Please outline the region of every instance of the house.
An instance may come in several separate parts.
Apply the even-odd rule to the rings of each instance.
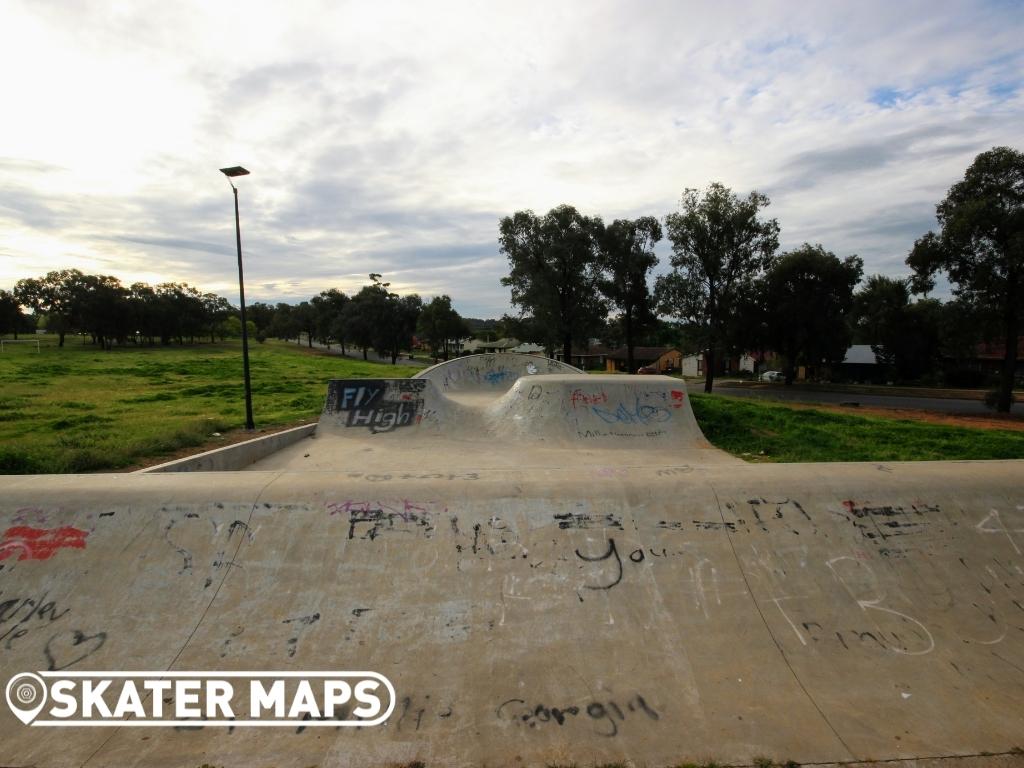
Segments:
[[[737,356],[722,355],[718,357],[716,375],[732,375],[743,372],[753,373],[762,358],[758,353],[744,353]],[[706,376],[705,357],[703,351],[683,356],[680,367],[680,371],[684,376],[697,377]]]
[[[843,360],[838,367],[838,371],[842,379],[858,382],[874,382],[884,380],[886,373],[885,366],[880,363],[877,355],[870,344],[858,344],[850,346],[847,350]]]
[[[660,373],[667,373],[679,371],[682,354],[678,348],[670,347],[634,347],[634,367],[637,369],[648,366],[653,367]],[[610,372],[620,371],[621,372],[636,373],[636,370],[626,371],[628,358],[626,347],[621,347],[611,352],[606,354],[606,370]]]
[[[607,358],[611,351],[607,348],[600,345],[593,345],[586,350],[574,349],[572,352],[569,364],[581,369],[586,370],[602,369],[605,367]],[[565,363],[563,352],[560,348],[554,351],[554,358]]]
[[[528,342],[524,342],[508,351],[515,353],[526,354],[544,355],[546,351],[542,345]]]

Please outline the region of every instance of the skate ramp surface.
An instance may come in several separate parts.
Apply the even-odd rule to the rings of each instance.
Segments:
[[[0,685],[17,673],[68,670],[265,671],[372,670],[396,686],[394,713],[374,728],[130,727],[42,729],[25,726],[0,701],[0,766],[344,766],[381,768],[423,761],[427,766],[666,765],[709,761],[748,765],[763,757],[807,763],[884,760],[951,761],[972,768],[1019,768],[1024,725],[1024,461],[761,465],[742,463],[706,445],[678,380],[661,377],[585,376],[537,370],[461,400],[435,379],[332,381],[316,433],[240,472],[0,477]]]
[[[1020,462],[683,466],[665,456],[642,467],[577,465],[532,469],[366,472],[355,465],[328,472],[257,472],[0,478],[0,627],[2,674],[39,670],[374,670],[387,676],[397,688],[396,710],[386,724],[372,729],[314,728],[29,728],[0,711],[0,764],[7,766],[388,766],[418,760],[443,766],[587,764],[621,761],[654,766],[709,759],[749,765],[759,755],[810,763],[1009,753],[1024,735],[1024,516]],[[25,529],[66,533],[45,550],[33,544]]]
[[[328,471],[358,461],[363,469],[442,469],[453,466],[480,468],[544,467],[559,466],[566,461],[637,467],[651,461],[653,453],[669,451],[676,462],[707,464],[738,461],[708,444],[696,423],[683,382],[665,376],[640,376],[528,373],[512,381],[495,379],[495,385],[476,383],[487,379],[475,374],[467,389],[445,389],[445,376],[418,379],[336,380],[329,383],[325,407],[313,439],[304,439],[249,466],[252,470]]]
[[[553,359],[536,355],[513,353],[490,353],[464,356],[440,363],[418,372],[413,378],[431,381],[444,393],[457,396],[474,393],[496,393],[506,391],[521,377],[548,374],[584,374],[582,370]]]

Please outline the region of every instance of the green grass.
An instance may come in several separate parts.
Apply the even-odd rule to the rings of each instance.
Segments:
[[[713,445],[749,461],[799,462],[998,459],[1024,459],[1024,431],[969,428],[932,424],[917,421],[839,414],[813,409],[795,409],[782,405],[749,401],[715,395],[693,394],[691,398],[693,409],[704,434]]]
[[[0,473],[63,473],[118,469],[215,441],[212,435],[244,426],[244,399],[240,342],[164,348],[127,348],[104,352],[70,336],[62,350],[48,337],[39,353],[27,345],[7,350],[0,357]],[[328,378],[407,377],[418,369],[408,366],[370,363],[308,352],[298,345],[270,341],[250,346],[254,414],[257,430],[315,419],[322,408]]]
[[[241,355],[239,342],[185,347],[100,350],[71,337],[61,350],[48,338],[40,354],[26,344],[0,354],[0,473],[64,473],[118,469],[165,457],[181,450],[217,445],[214,434],[242,428],[244,420]],[[868,461],[1024,458],[1024,432],[953,427],[912,421],[840,414],[716,396],[692,395],[693,406],[704,433],[714,445],[749,461]],[[299,345],[268,341],[251,347],[254,412],[258,430],[314,420],[321,409],[328,378],[407,377],[416,371],[413,367],[364,362],[309,352]]]

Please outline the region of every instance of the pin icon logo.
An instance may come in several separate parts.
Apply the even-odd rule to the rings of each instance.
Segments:
[[[43,708],[47,700],[47,688],[43,680],[38,676],[32,673],[22,673],[11,678],[7,684],[5,693],[8,706],[16,717],[24,724],[29,724]]]

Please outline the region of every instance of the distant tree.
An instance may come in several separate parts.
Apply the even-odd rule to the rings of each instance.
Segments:
[[[755,192],[741,199],[721,183],[712,183],[701,197],[699,190],[687,188],[682,195],[681,210],[666,216],[667,235],[672,244],[672,273],[658,278],[655,287],[661,313],[674,316],[698,330],[706,359],[705,393],[712,391],[718,353],[743,345],[743,329],[738,321],[743,303],[751,299],[755,279],[773,265],[778,244],[779,226],[775,219],[760,221],[757,215],[771,203],[765,195]]]
[[[939,301],[932,299],[912,300],[910,280],[872,274],[855,294],[853,310],[851,314],[854,339],[857,343],[870,344],[878,362],[889,367],[896,378],[903,380],[915,380],[933,372],[941,356],[944,309]]]
[[[179,345],[183,345],[188,338],[193,343],[195,338],[204,334],[206,329],[203,295],[198,289],[185,283],[172,283],[161,283],[154,287],[155,299],[154,313],[159,336],[163,345],[168,345],[175,339]]]
[[[209,334],[211,343],[215,343],[217,331],[228,317],[232,316],[237,311],[227,299],[216,294],[210,293],[203,293],[201,297],[203,309],[203,319]],[[252,324],[252,336],[258,339],[262,338],[257,331],[255,322],[250,319],[248,313],[249,307],[247,307],[247,318]]]
[[[302,333],[306,334],[308,348],[312,348],[317,329],[317,315],[316,308],[308,301],[303,301],[293,307],[292,312],[292,317],[299,330],[300,342]]]
[[[283,340],[288,340],[294,338],[299,339],[301,331],[292,305],[282,302],[276,305],[274,315],[267,332],[276,338]]]
[[[600,289],[611,305],[620,312],[622,330],[627,352],[627,370],[631,373],[635,371],[634,349],[637,335],[650,327],[655,317],[653,299],[647,277],[659,261],[652,248],[662,237],[662,228],[655,217],[642,217],[635,220],[616,220],[602,230],[599,236],[601,278],[599,282]]]
[[[124,343],[131,332],[132,308],[129,301],[130,293],[128,289],[124,288],[116,277],[103,275],[84,275],[81,280],[76,309],[77,324],[80,329],[90,334],[94,343],[107,350],[111,349],[115,340]]]
[[[270,334],[270,327],[276,311],[274,307],[264,302],[254,302],[251,304],[247,305],[247,319],[252,320],[256,329],[256,339],[264,338]]]
[[[13,293],[5,290],[0,290],[0,335],[12,333],[16,340],[18,337],[18,333],[23,323],[22,310],[19,302]]]
[[[945,272],[954,286],[953,292],[958,299],[980,307],[991,307],[1000,320],[1004,352],[996,408],[1003,413],[1011,409],[1019,339],[1024,321],[1024,171],[1024,154],[1009,147],[997,147],[978,155],[966,172],[963,180],[954,184],[935,210],[941,231],[928,233],[917,241],[906,261],[915,272],[916,288],[928,289],[936,273]]]
[[[863,262],[858,256],[850,256],[841,260],[820,245],[805,245],[782,255],[765,274],[763,282],[763,305],[766,310],[766,338],[769,346],[784,358],[785,382],[791,385],[798,365],[837,364],[843,360],[850,341],[848,316],[853,304],[853,291],[862,274]]]
[[[81,307],[84,274],[75,268],[50,272],[40,278],[31,278],[19,280],[15,285],[14,294],[20,304],[31,308],[38,314],[45,314],[47,318],[47,330],[57,333],[59,338],[58,345],[63,347],[66,334],[75,330]]]
[[[908,281],[879,274],[868,276],[861,288],[855,293],[853,310],[851,316],[854,342],[872,345],[877,356],[887,363],[895,363],[894,350],[891,344],[892,337],[899,332],[903,312],[910,303],[911,295]]]
[[[596,327],[607,313],[600,296],[598,282],[600,275],[597,241],[602,227],[601,218],[584,216],[571,206],[562,204],[540,217],[528,210],[516,212],[513,216],[503,218],[499,225],[500,250],[509,260],[510,273],[500,281],[511,289],[511,302],[533,316],[535,320],[550,327],[560,341],[565,361],[571,360],[573,339],[586,338],[588,329]]]
[[[384,301],[378,291],[367,285],[353,296],[351,300],[345,307],[342,314],[342,322],[344,332],[353,345],[360,349],[364,360],[368,360],[368,349],[373,345],[374,337],[374,326],[375,318],[379,317],[382,311],[379,305]]]
[[[491,340],[498,338],[507,338],[543,346],[547,357],[554,357],[554,350],[562,343],[553,327],[545,324],[529,314],[522,314],[517,316],[505,314],[496,322],[496,328],[490,332]]]
[[[383,320],[377,324],[373,345],[377,352],[389,356],[392,364],[396,364],[398,356],[403,349],[409,349],[417,326],[417,322],[422,308],[422,301],[420,295],[412,294],[400,297],[393,293],[388,293]]]
[[[471,335],[468,326],[451,304],[451,298],[445,295],[435,297],[424,305],[417,321],[416,332],[419,337],[428,344],[434,357],[442,356],[445,361],[449,359],[450,347],[451,343]]]
[[[340,345],[342,354],[344,354],[346,337],[344,324],[342,320],[345,307],[349,301],[349,297],[342,291],[332,288],[310,299],[315,313],[316,333],[319,340],[329,348],[332,341],[336,341]]]

